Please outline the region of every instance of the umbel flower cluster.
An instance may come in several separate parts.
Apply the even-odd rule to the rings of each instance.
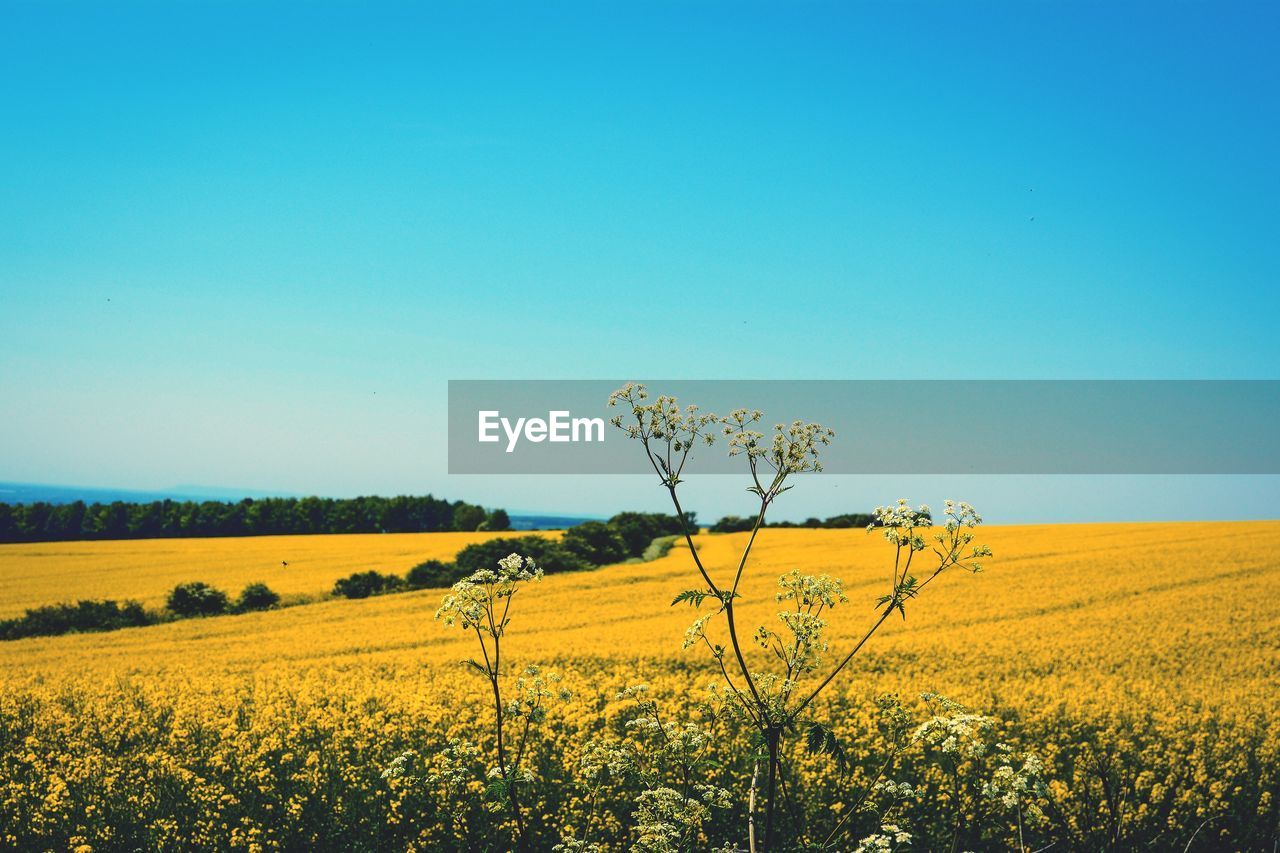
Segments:
[[[531,560],[514,553],[498,561],[496,570],[483,569],[456,583],[450,594],[445,597],[436,613],[436,618],[448,625],[457,625],[466,630],[476,630],[497,639],[506,627],[508,610],[505,606],[500,617],[494,619],[494,605],[509,600],[517,591],[521,582],[542,580],[543,571]]]

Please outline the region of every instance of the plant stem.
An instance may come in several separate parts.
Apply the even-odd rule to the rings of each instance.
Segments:
[[[503,721],[504,717],[499,679],[500,639],[495,636],[493,662],[490,668],[490,681],[494,700],[495,714],[496,747],[498,766],[506,786],[506,798],[515,823],[517,849],[524,851],[528,849],[523,817],[519,804],[515,777],[517,768],[508,768],[506,761]],[[485,655],[488,661],[487,649]]]
[[[771,850],[772,836],[776,802],[776,783],[779,766],[778,757],[778,741],[779,733],[771,728],[766,736],[769,753],[769,763],[766,793],[767,797],[763,848],[766,852]]]
[[[749,849],[750,853],[756,853],[755,824],[755,806],[759,764],[758,755],[753,765],[753,770],[749,795],[748,830]]]
[[[720,598],[725,609],[732,647],[741,672],[754,701],[761,710],[762,720],[765,708],[746,663],[736,631],[736,622],[733,609],[733,593],[725,597],[712,580],[698,556],[684,512],[678,498],[675,485],[668,484],[668,490],[681,525],[688,548],[699,571],[713,593]],[[752,540],[763,519],[763,508],[752,533]],[[745,565],[746,553],[741,561]]]

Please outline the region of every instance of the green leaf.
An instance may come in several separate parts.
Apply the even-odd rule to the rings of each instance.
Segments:
[[[824,725],[815,721],[810,723],[806,735],[806,747],[809,752],[814,753],[818,753],[823,752],[828,737],[831,733]]]
[[[830,728],[823,724],[813,720],[809,725],[806,735],[806,747],[809,752],[828,755],[833,759],[842,774],[847,774],[849,767],[848,757],[842,745]]]
[[[675,597],[670,606],[674,606],[683,602],[689,603],[695,608],[699,607],[708,595],[707,591],[699,590],[686,590]]]
[[[494,802],[505,802],[508,794],[508,785],[505,780],[495,779],[490,782],[486,787],[483,794],[484,799]]]

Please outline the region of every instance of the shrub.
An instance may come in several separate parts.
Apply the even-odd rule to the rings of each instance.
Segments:
[[[167,600],[167,608],[179,617],[189,617],[214,615],[226,612],[229,606],[229,601],[226,593],[202,582],[192,582],[177,585],[170,593]]]
[[[714,533],[727,533],[751,531],[756,521],[751,518],[746,518],[734,515],[730,515],[721,518],[713,525],[709,528],[709,532]]]
[[[566,531],[560,543],[564,548],[594,566],[606,565],[620,562],[628,556],[628,548],[620,534],[610,526],[602,522],[588,521],[573,527]]]
[[[241,593],[236,607],[241,611],[254,611],[267,610],[277,606],[281,597],[263,583],[257,582],[248,584]]]
[[[456,563],[432,559],[423,562],[410,569],[406,576],[406,583],[409,589],[417,589],[440,588],[448,587],[465,576],[459,569]]]
[[[659,537],[682,534],[683,530],[679,517],[672,514],[628,512],[622,512],[609,519],[607,523],[621,536],[625,544],[628,556],[641,557],[653,540]],[[687,522],[691,531],[697,531],[695,513],[686,513]]]
[[[482,507],[462,502],[455,507],[453,515],[453,525],[455,530],[468,532],[478,530],[486,520],[486,512]]]
[[[592,565],[577,554],[570,551],[560,544],[538,535],[531,535],[522,537],[500,538],[470,545],[458,552],[455,559],[460,575],[464,577],[482,569],[488,569],[501,560],[514,552],[534,561],[548,574],[552,573],[590,569]]]
[[[123,606],[112,600],[99,601],[83,600],[73,604],[65,603],[30,609],[20,618],[0,620],[0,639],[11,640],[37,636],[51,636],[75,632],[97,632],[151,624],[157,620],[153,615],[147,613],[137,601],[126,601]]]
[[[358,572],[337,581],[334,586],[334,594],[352,599],[360,599],[389,592],[393,592],[404,585],[404,580],[394,575],[385,575],[373,570]]]
[[[850,513],[828,517],[822,525],[827,528],[839,529],[844,528],[864,528],[873,523],[875,519],[874,515],[866,513]]]
[[[484,530],[495,531],[507,531],[511,529],[511,524],[509,515],[504,509],[498,508],[489,513],[487,518],[482,526]]]
[[[790,528],[832,529],[865,528],[874,523],[876,518],[874,514],[862,513],[847,513],[828,517],[825,521],[812,516],[800,523],[788,521],[768,522],[761,526],[767,527]],[[722,518],[709,529],[712,533],[749,532],[756,523],[753,517],[742,517],[730,515]],[[931,516],[926,512],[920,516],[925,521],[931,520]]]

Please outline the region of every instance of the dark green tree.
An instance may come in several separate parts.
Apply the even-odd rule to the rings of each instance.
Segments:
[[[281,597],[263,583],[255,582],[247,585],[241,593],[237,603],[237,609],[243,612],[267,610],[277,606]]]
[[[503,509],[499,508],[490,512],[487,517],[484,524],[484,529],[491,531],[507,531],[511,529],[511,523],[508,513]]]
[[[539,535],[530,535],[521,537],[500,538],[472,544],[459,551],[455,559],[463,577],[482,569],[493,569],[499,560],[513,553],[532,559],[548,574],[560,572],[590,569],[593,565],[560,544]]]
[[[419,564],[410,569],[406,576],[406,582],[409,589],[423,589],[448,587],[465,576],[455,563],[431,559]]]
[[[454,509],[453,518],[453,526],[455,530],[468,532],[477,530],[486,521],[486,514],[483,507],[460,502]]]
[[[562,547],[594,566],[607,565],[625,560],[628,554],[627,546],[622,537],[614,528],[602,522],[588,521],[577,525],[566,531],[561,541]]]
[[[229,607],[229,601],[226,593],[202,582],[192,582],[177,585],[170,593],[167,600],[167,608],[177,615],[183,617],[205,616],[225,613]]]
[[[376,595],[395,591],[404,585],[404,580],[398,576],[380,573],[376,571],[370,570],[353,574],[335,582],[334,593],[340,596],[353,599],[361,599]]]

